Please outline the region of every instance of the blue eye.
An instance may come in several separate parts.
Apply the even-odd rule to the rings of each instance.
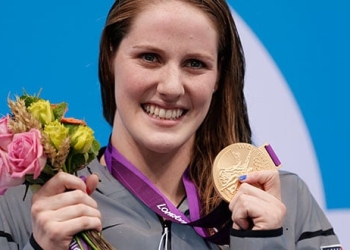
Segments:
[[[193,59],[194,60],[190,60],[187,65],[192,68],[201,68],[205,67],[204,63],[201,62],[201,61]]]
[[[153,54],[147,53],[149,54],[143,54],[141,57],[143,60],[152,62],[156,61],[156,56]]]

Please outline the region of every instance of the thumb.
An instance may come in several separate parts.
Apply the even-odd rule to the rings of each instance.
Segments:
[[[99,182],[99,176],[95,173],[92,174],[87,177],[86,177],[85,181],[86,187],[86,193],[90,195],[93,191],[94,192],[97,187],[97,186]]]

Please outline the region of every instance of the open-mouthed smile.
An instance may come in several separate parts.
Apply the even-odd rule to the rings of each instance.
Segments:
[[[177,119],[183,115],[186,111],[183,109],[178,108],[174,109],[165,109],[155,105],[143,104],[145,105],[142,105],[143,110],[149,115],[155,118],[169,120],[173,120]]]

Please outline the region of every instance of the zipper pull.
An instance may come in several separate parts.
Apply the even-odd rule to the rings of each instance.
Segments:
[[[162,237],[161,237],[158,249],[159,250],[163,249],[168,250],[170,246],[169,237],[170,229],[169,231],[170,225],[170,221],[165,220],[162,224],[163,226],[163,230]]]

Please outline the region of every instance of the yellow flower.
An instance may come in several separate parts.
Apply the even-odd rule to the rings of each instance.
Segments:
[[[94,133],[92,129],[86,126],[79,126],[75,132],[71,135],[71,145],[77,152],[82,153],[87,153],[90,149],[94,140]]]
[[[54,120],[54,116],[53,111],[51,105],[48,101],[43,100],[39,100],[35,102],[34,102],[28,107],[28,111],[37,119],[44,125],[45,125],[53,121]]]
[[[62,124],[58,121],[56,120],[46,125],[43,131],[49,138],[51,143],[54,145],[57,150],[61,144],[63,140],[69,136],[69,129],[67,128]]]

